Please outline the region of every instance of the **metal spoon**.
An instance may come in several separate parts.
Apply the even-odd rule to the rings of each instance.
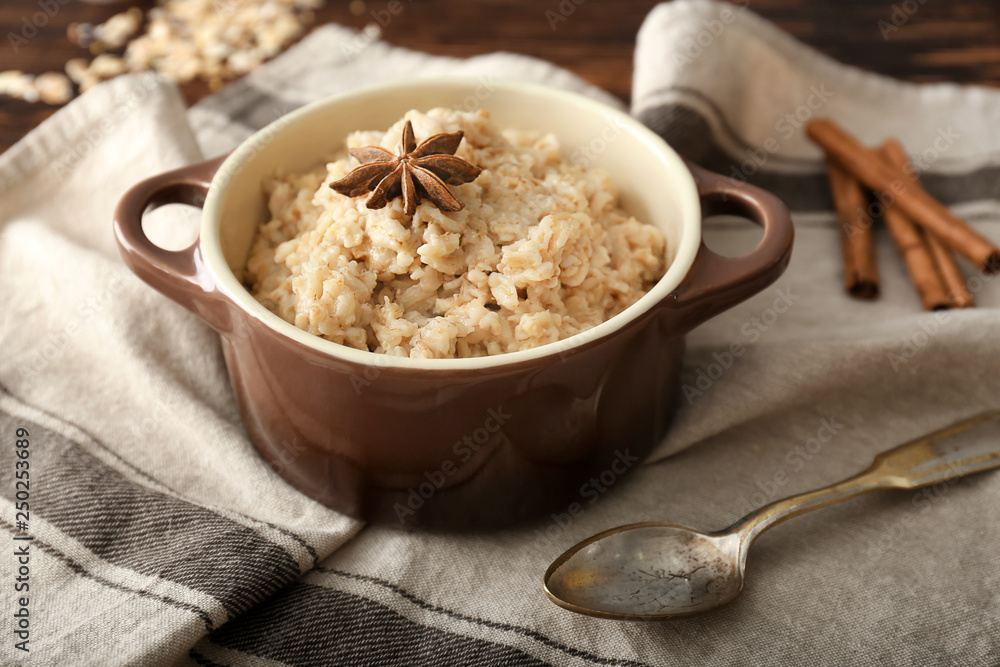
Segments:
[[[705,533],[676,524],[640,523],[617,527],[593,536],[569,549],[552,563],[544,575],[545,592],[552,601],[569,610],[596,617],[621,620],[660,621],[704,612],[733,600],[743,589],[747,554],[755,539],[764,531],[789,518],[881,488],[916,489],[1000,466],[1000,412],[991,412],[963,422],[879,454],[866,471],[829,486],[770,503],[719,532]]]

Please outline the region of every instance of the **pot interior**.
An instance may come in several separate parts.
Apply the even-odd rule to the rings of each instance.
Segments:
[[[533,84],[501,81],[451,79],[418,81],[377,86],[320,101],[282,117],[247,140],[226,161],[215,176],[205,207],[200,241],[207,262],[218,275],[220,288],[257,318],[295,338],[301,338],[290,325],[261,307],[240,283],[256,228],[269,217],[261,186],[263,179],[276,171],[297,172],[313,168],[343,149],[344,138],[355,130],[384,130],[412,109],[427,110],[438,106],[469,110],[485,108],[500,127],[551,132],[559,139],[564,159],[609,171],[620,191],[622,207],[642,221],[657,225],[666,236],[669,267],[661,281],[635,305],[597,328],[574,337],[596,337],[652,308],[680,283],[693,261],[700,243],[700,207],[693,179],[680,157],[656,135],[624,113],[583,96]],[[336,345],[316,338],[315,346]]]

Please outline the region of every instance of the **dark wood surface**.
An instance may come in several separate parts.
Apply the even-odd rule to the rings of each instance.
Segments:
[[[751,0],[750,8],[803,41],[844,62],[911,81],[947,81],[1000,85],[1000,2],[992,0]],[[436,54],[463,57],[505,49],[550,60],[627,100],[630,92],[634,38],[642,20],[658,0],[477,0],[401,0],[402,11],[384,26],[383,36],[391,43]],[[33,73],[62,69],[68,59],[88,54],[66,40],[66,26],[75,21],[100,22],[128,5],[91,4],[70,0],[25,44],[14,50],[7,35],[19,34],[39,9],[37,0],[1,0],[0,5],[0,70],[17,69]],[[5,150],[54,111],[53,107],[0,97],[0,150]],[[328,0],[328,6],[318,13],[318,23],[334,22],[360,29],[386,12],[388,0],[349,3],[344,0]],[[193,102],[210,91],[202,84],[184,86],[186,99]],[[575,9],[553,27],[545,12],[560,12],[560,6]],[[898,30],[886,30],[894,22],[901,24]],[[147,1],[135,3],[147,7],[154,3]]]

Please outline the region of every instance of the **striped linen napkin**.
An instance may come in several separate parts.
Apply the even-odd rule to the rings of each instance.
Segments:
[[[1000,476],[985,474],[922,492],[878,493],[807,516],[763,536],[750,558],[748,586],[741,599],[711,614],[666,624],[623,624],[578,616],[552,605],[541,592],[541,576],[551,559],[582,538],[618,524],[660,519],[715,530],[771,499],[834,481],[866,466],[874,453],[997,405],[1000,286],[966,268],[980,308],[924,315],[888,240],[880,238],[884,297],[873,303],[854,302],[842,294],[837,233],[820,154],[803,136],[801,124],[814,115],[830,115],[872,145],[896,135],[923,165],[926,187],[990,237],[1000,238],[998,183],[1000,93],[979,88],[907,85],[843,67],[809,50],[739,6],[683,0],[654,8],[638,36],[633,112],[687,156],[717,171],[768,187],[793,208],[798,237],[791,267],[777,285],[693,332],[682,379],[684,396],[674,429],[650,459],[597,497],[582,497],[583,513],[558,512],[529,526],[477,535],[414,534],[360,523],[324,508],[290,488],[255,454],[240,424],[215,335],[197,319],[139,281],[119,261],[111,232],[110,215],[123,190],[142,178],[229,150],[254,131],[304,103],[369,82],[453,73],[498,82],[510,78],[540,81],[618,103],[550,64],[504,53],[456,61],[394,48],[365,33],[327,25],[260,70],[186,111],[175,88],[148,75],[117,79],[80,97],[0,157],[0,520],[9,536],[0,563],[3,627],[0,663],[22,665],[487,665],[882,664],[994,664],[1000,661],[1000,524],[989,509],[1000,505]],[[150,223],[151,233],[171,248],[190,241],[198,215],[164,208]],[[712,247],[737,251],[756,238],[748,225],[718,218],[705,226]],[[26,495],[15,485],[24,469],[31,483]]]

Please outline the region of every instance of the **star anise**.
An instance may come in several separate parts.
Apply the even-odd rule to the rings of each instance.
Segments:
[[[402,194],[405,212],[412,216],[423,194],[442,211],[451,212],[461,210],[465,205],[451,193],[446,184],[458,185],[472,181],[481,173],[481,169],[454,155],[463,138],[463,132],[437,134],[416,145],[411,122],[407,120],[396,155],[378,145],[350,149],[349,154],[359,161],[360,165],[341,179],[330,184],[331,188],[341,194],[352,197],[372,192],[365,204],[370,209],[382,208],[389,202]]]

